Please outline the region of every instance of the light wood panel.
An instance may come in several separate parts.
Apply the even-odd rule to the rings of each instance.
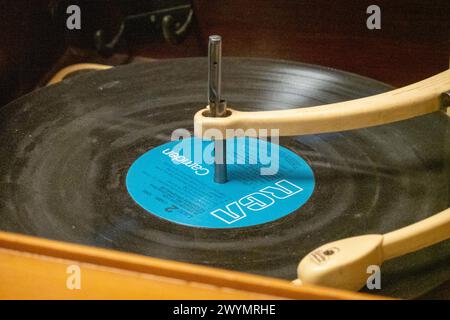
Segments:
[[[273,298],[294,299],[369,299],[373,296],[313,286],[296,286],[287,281],[165,260],[91,247],[72,244],[4,232],[0,232],[0,298],[7,299],[57,298],[66,299],[96,299],[100,298],[119,299],[251,299]],[[67,273],[66,267],[77,263],[81,268],[81,290],[70,290],[66,288]]]

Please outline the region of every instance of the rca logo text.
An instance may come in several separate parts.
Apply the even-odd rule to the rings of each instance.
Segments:
[[[226,209],[218,209],[211,212],[212,215],[228,224],[234,223],[246,217],[248,212],[258,212],[272,206],[277,201],[286,199],[302,191],[302,188],[286,180],[281,180],[275,183],[275,186],[269,186],[243,197],[239,200],[226,205]]]

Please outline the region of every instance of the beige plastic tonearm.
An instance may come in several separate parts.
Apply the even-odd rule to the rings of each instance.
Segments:
[[[302,259],[298,267],[298,279],[294,283],[312,284],[356,291],[364,286],[369,276],[368,267],[372,265],[380,266],[384,261],[407,254],[432,245],[450,238],[450,208],[449,208],[424,220],[398,230],[382,235],[366,235],[348,238],[323,245],[310,253]]]
[[[200,110],[194,117],[195,135],[207,139],[217,135],[218,129],[223,136],[229,138],[238,135],[254,136],[261,129],[279,129],[279,136],[288,136],[350,130],[384,124],[407,119],[437,111],[440,107],[440,95],[450,89],[450,69],[432,77],[405,87],[369,97],[337,103],[306,108],[299,108],[271,111],[245,112],[229,109],[230,116],[222,118],[208,117],[207,109]],[[240,133],[232,130],[226,129],[240,129]]]

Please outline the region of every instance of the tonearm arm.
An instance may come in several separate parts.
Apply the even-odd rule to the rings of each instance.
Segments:
[[[424,80],[392,91],[368,97],[342,102],[305,108],[299,108],[271,111],[244,112],[228,109],[229,116],[218,118],[208,116],[208,109],[199,110],[194,118],[195,135],[207,139],[216,135],[219,130],[223,137],[230,138],[237,135],[254,136],[261,129],[266,129],[270,133],[270,129],[279,129],[279,136],[288,136],[323,133],[327,132],[342,131],[374,126],[407,119],[434,112],[440,109],[441,94],[450,90],[450,69]],[[229,129],[241,129],[240,131]]]
[[[351,130],[385,124],[408,119],[434,112],[450,105],[450,69],[425,80],[381,94],[354,100],[313,107],[271,111],[245,112],[229,109],[226,117],[210,117],[208,109],[199,110],[194,117],[194,128],[196,136],[207,139],[217,138],[219,131],[224,139],[236,136],[256,136],[261,129],[270,134],[271,130],[279,130],[279,136],[289,136]],[[351,290],[359,290],[367,282],[367,267],[371,265],[379,266],[385,261],[426,247],[450,238],[450,208],[429,218],[404,228],[382,235],[368,235],[344,239],[323,245],[306,256],[300,263],[298,269],[299,278],[294,282],[302,284],[315,284]]]
[[[357,291],[364,286],[369,276],[367,267],[374,266],[380,266],[383,262],[424,248],[445,240],[450,237],[450,208],[419,222],[383,235],[377,234],[366,235],[343,239],[323,245],[310,253],[302,259],[298,267],[298,279],[294,283],[303,284],[312,284]]]

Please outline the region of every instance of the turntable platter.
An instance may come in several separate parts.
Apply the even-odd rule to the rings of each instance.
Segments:
[[[169,141],[172,131],[178,128],[192,129],[194,114],[206,104],[207,62],[202,58],[189,58],[123,66],[104,71],[79,75],[22,97],[1,109],[0,148],[2,159],[0,166],[0,230],[108,248],[150,256],[290,279],[296,278],[296,267],[302,257],[320,244],[355,235],[388,232],[423,219],[448,207],[448,176],[445,170],[448,122],[446,117],[437,113],[388,125],[345,132],[296,137],[282,138],[280,144],[303,158],[314,171],[315,189],[308,201],[292,213],[273,221],[253,226],[223,229],[192,227],[168,221],[148,212],[133,200],[126,188],[126,176],[131,165],[144,153]],[[223,60],[223,93],[230,105],[239,110],[267,110],[324,104],[368,96],[389,90],[389,86],[376,81],[345,72],[304,64],[271,60],[234,58]],[[440,244],[386,263],[382,269],[382,289],[377,294],[406,298],[418,297],[450,278],[450,241]]]

